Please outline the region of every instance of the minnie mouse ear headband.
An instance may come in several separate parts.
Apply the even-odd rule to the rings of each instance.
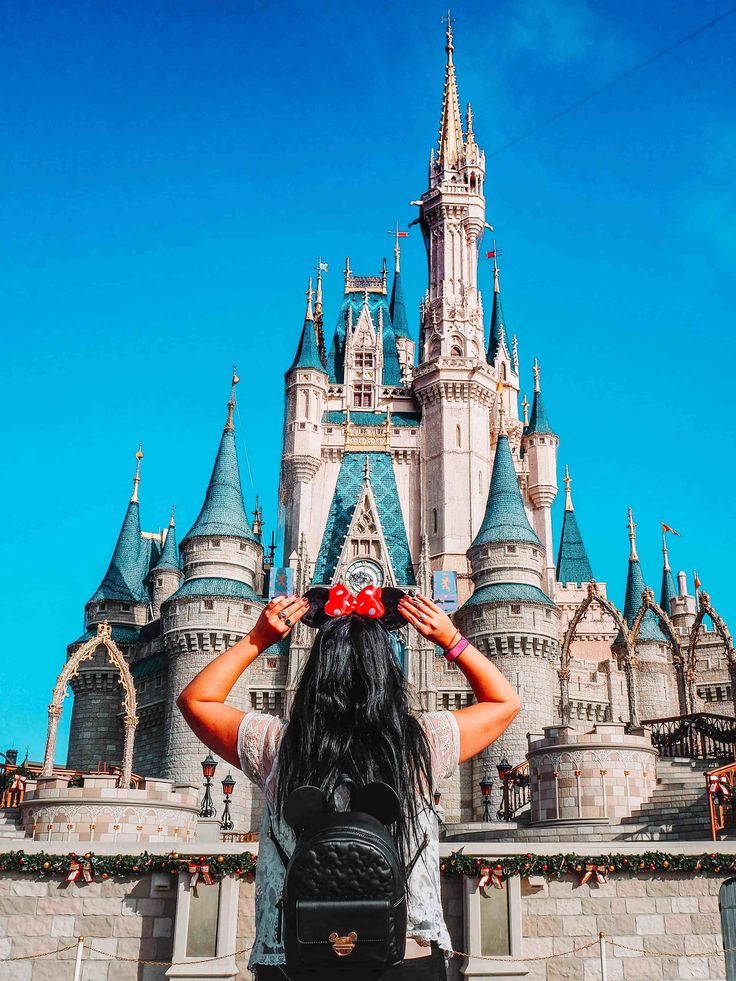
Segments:
[[[367,586],[354,596],[344,584],[336,584],[330,588],[322,587],[311,587],[304,596],[309,601],[309,610],[302,618],[301,622],[312,628],[319,628],[330,619],[354,613],[373,619],[378,619],[387,630],[395,630],[407,623],[398,610],[398,601],[407,594],[403,590],[387,587]]]

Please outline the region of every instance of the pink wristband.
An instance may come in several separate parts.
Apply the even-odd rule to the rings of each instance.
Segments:
[[[463,635],[455,645],[444,654],[445,658],[450,662],[454,661],[469,645],[469,641]]]

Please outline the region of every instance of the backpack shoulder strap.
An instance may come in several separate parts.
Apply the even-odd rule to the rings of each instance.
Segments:
[[[271,810],[269,805],[267,804],[269,819],[268,836],[273,842],[280,859],[285,869],[287,867],[291,857],[286,853],[274,832]]]

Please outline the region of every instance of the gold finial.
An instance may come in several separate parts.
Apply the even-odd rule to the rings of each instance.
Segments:
[[[540,375],[541,371],[540,366],[536,357],[533,365],[534,383],[534,389],[535,393],[540,393]]]
[[[171,514],[170,518],[169,527],[174,527],[175,525],[175,505],[172,504],[171,510]]]
[[[565,505],[564,510],[572,512],[574,510],[571,495],[571,487],[572,479],[569,474],[569,468],[566,463],[564,480],[565,486]]]
[[[135,455],[137,462],[133,483],[133,489],[130,501],[136,503],[139,501],[138,488],[140,481],[140,477],[141,461],[143,457],[142,443],[139,443],[139,448]]]
[[[500,431],[503,431],[503,425],[505,413],[505,405],[504,398],[505,386],[503,380],[499,380],[497,387],[497,395],[499,407],[499,427]]]
[[[630,547],[630,560],[638,560],[638,557],[636,549],[636,526],[633,519],[633,511],[630,506],[628,509],[628,520],[627,525],[629,533]]]
[[[228,404],[228,415],[225,430],[228,431],[234,431],[233,417],[235,405],[235,387],[240,380],[237,375],[235,366],[233,366],[232,377],[231,395]]]
[[[529,423],[529,402],[527,398],[526,394],[524,394],[522,402],[523,412],[523,422],[525,429]]]
[[[312,285],[312,278],[310,275],[309,279],[308,288],[305,294],[307,298],[307,307],[305,319],[311,321],[314,319],[312,306],[314,293]]]

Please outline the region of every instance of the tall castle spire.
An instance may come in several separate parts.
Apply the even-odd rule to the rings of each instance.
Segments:
[[[440,167],[452,169],[458,166],[464,147],[461,118],[453,57],[454,50],[451,11],[447,12],[446,49],[447,58],[443,102],[439,135],[438,163]]]
[[[525,431],[525,435],[536,433],[554,433],[548,419],[542,396],[540,380],[541,369],[537,360],[535,359],[533,368],[534,376],[534,394],[530,419]]]
[[[566,464],[565,471],[565,506],[556,571],[556,581],[562,584],[574,583],[581,585],[592,580],[593,576],[591,567],[578,525],[573,506],[571,492],[571,486],[572,480],[569,474],[569,469]]]
[[[320,356],[318,342],[315,327],[314,314],[312,305],[314,293],[312,286],[312,280],[310,276],[308,288],[306,292],[307,304],[304,322],[300,339],[293,362],[286,374],[298,368],[308,368],[322,372],[326,371]],[[317,280],[320,284],[320,294],[319,305],[321,314],[321,280]]]
[[[487,355],[488,363],[493,365],[500,349],[510,360],[510,355],[506,332],[505,320],[502,306],[499,279],[499,271],[495,253],[497,253],[494,245],[494,284],[493,299]]]
[[[668,558],[668,550],[666,538],[666,532],[663,526],[662,534],[663,571],[660,598],[660,606],[669,617],[671,611],[671,601],[678,595]]]
[[[634,521],[632,508],[629,506],[627,525],[630,549],[624,608],[624,614],[627,624],[631,627],[642,603],[642,598],[646,585],[637,551],[636,536],[636,525]],[[652,640],[663,642],[667,640],[659,624],[658,618],[652,610],[648,609],[644,615],[638,637],[640,641]]]
[[[484,518],[481,526],[473,541],[472,546],[494,542],[526,542],[541,546],[540,541],[530,525],[522,499],[507,436],[502,431],[497,441],[495,458]]]

